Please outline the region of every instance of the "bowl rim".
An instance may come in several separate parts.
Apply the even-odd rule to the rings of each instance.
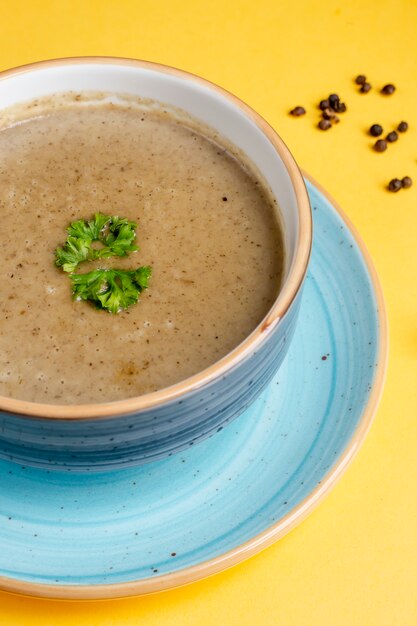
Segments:
[[[284,285],[267,314],[256,328],[235,348],[222,358],[203,370],[173,385],[139,396],[110,402],[81,404],[50,404],[26,401],[0,395],[0,410],[6,412],[23,416],[50,419],[91,419],[105,417],[116,417],[148,410],[182,398],[185,394],[195,391],[223,375],[241,361],[248,353],[259,345],[289,309],[299,290],[306,274],[312,246],[312,218],[309,198],[301,171],[286,144],[264,118],[238,97],[214,83],[192,73],[166,65],[138,59],[108,56],[83,56],[52,59],[19,66],[0,72],[0,80],[5,80],[14,76],[37,70],[70,65],[84,65],[88,64],[128,66],[158,72],[194,82],[215,92],[233,104],[252,120],[268,139],[280,157],[289,176],[295,194],[298,213],[299,229],[293,264]]]

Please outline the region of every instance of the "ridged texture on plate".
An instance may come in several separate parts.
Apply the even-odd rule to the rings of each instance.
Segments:
[[[0,462],[0,575],[22,580],[58,584],[98,584],[142,580],[195,565],[232,549],[273,525],[310,494],[341,456],[360,422],[374,378],[379,330],[374,293],[366,267],[352,236],[331,205],[309,185],[315,225],[313,257],[303,296],[299,322],[288,354],[278,374],[257,401],[243,414],[213,437],[165,460],[119,471],[91,474],[33,469],[5,461]]]

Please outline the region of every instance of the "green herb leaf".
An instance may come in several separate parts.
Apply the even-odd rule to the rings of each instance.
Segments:
[[[97,212],[92,220],[87,221],[85,220],[78,220],[71,223],[67,230],[69,236],[77,237],[85,240],[96,241],[100,240],[102,232],[105,227],[113,218]]]
[[[135,270],[109,270],[99,269],[83,274],[73,274],[70,276],[73,288],[73,295],[75,299],[86,300],[94,304],[98,308],[104,309],[112,313],[119,313],[138,301],[139,296],[142,291],[148,287],[148,282],[152,272],[150,266],[143,266]]]
[[[80,263],[114,256],[123,257],[139,248],[134,242],[136,235],[135,231],[137,224],[124,218],[97,213],[91,220],[77,220],[71,223],[67,230],[68,236],[64,246],[56,249],[55,256],[55,264],[69,274],[72,283],[74,299],[90,301],[98,308],[104,309],[112,313],[117,313],[137,302],[141,292],[148,287],[148,282],[151,275],[151,268],[147,266],[140,267],[134,270],[98,269],[84,274],[76,274],[75,271]],[[103,246],[98,249],[92,247],[93,242],[100,242]]]
[[[126,219],[115,216],[110,219],[108,224],[107,231],[100,240],[103,244],[104,248],[100,250],[94,250],[95,258],[106,258],[110,256],[117,256],[121,257],[126,256],[131,252],[136,251],[139,249],[137,245],[133,244],[136,236],[135,230],[137,226],[137,224]]]
[[[92,220],[78,220],[71,223],[67,230],[68,234],[67,240],[63,247],[56,250],[56,266],[62,267],[63,271],[70,273],[74,272],[78,264],[84,261],[88,261],[115,256],[123,257],[134,251],[139,250],[138,246],[133,243],[136,237],[135,231],[137,224],[124,218],[97,213]],[[92,242],[100,242],[103,247],[97,250],[92,247]]]
[[[66,241],[63,247],[56,248],[56,260],[55,262],[58,267],[62,267],[64,272],[72,273],[77,269],[78,264],[89,259],[91,240],[87,240],[69,236]]]

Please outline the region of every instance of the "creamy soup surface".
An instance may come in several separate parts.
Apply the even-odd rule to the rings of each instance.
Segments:
[[[0,394],[24,400],[59,404],[115,401],[167,387],[197,373],[227,354],[252,332],[266,314],[279,291],[283,269],[283,242],[277,209],[262,182],[216,138],[163,111],[106,104],[75,105],[55,108],[0,130],[0,247],[1,251]],[[90,219],[96,211],[137,221],[137,243],[141,249],[125,258],[113,258],[79,266],[80,273],[96,267],[132,269],[149,264],[153,271],[148,290],[143,292],[138,303],[118,315],[99,310],[87,303],[72,300],[70,278],[54,264],[54,249],[65,242],[67,225],[75,219]]]

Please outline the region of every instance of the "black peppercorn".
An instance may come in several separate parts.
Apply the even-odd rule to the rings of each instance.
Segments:
[[[382,152],[386,150],[387,148],[387,144],[386,140],[382,139],[380,139],[376,141],[374,145],[374,150],[378,152]]]
[[[380,136],[383,132],[383,129],[381,125],[377,124],[373,124],[370,128],[369,131],[371,135],[371,136],[376,137]]]
[[[334,111],[337,113],[342,113],[346,111],[347,109],[346,104],[340,101],[340,97],[336,94],[331,94],[328,99],[329,107]]]
[[[323,111],[324,110],[328,109],[330,106],[330,104],[328,100],[326,99],[324,99],[320,101],[319,105],[319,109]]]
[[[336,115],[334,111],[329,108],[326,109],[322,111],[322,115],[323,119],[328,120],[332,120]]]
[[[368,93],[371,89],[372,88],[370,83],[369,82],[365,82],[361,85],[360,92],[361,93]]]
[[[397,192],[401,189],[403,185],[401,180],[397,178],[395,178],[390,181],[388,186],[388,190],[392,192]]]
[[[397,141],[398,139],[398,135],[396,131],[392,131],[386,135],[386,140],[391,143]]]
[[[361,85],[365,83],[366,81],[366,76],[364,75],[358,75],[355,80],[355,82],[357,85]]]
[[[331,129],[331,123],[329,120],[323,119],[318,123],[318,127],[322,130],[328,130],[330,127]]]
[[[406,177],[403,177],[401,182],[403,188],[408,188],[412,186],[412,179],[408,176],[404,176]]]
[[[392,84],[387,84],[381,89],[381,93],[384,95],[392,95],[395,91],[396,89],[394,85]]]
[[[338,107],[340,100],[339,96],[336,94],[331,94],[328,99],[330,106],[332,109],[336,110],[337,106]]]
[[[301,106],[296,106],[295,108],[290,111],[290,114],[297,117],[300,116],[304,115],[306,112],[305,108]]]
[[[399,123],[397,129],[400,132],[406,132],[408,129],[408,123],[404,121],[403,121]]]

